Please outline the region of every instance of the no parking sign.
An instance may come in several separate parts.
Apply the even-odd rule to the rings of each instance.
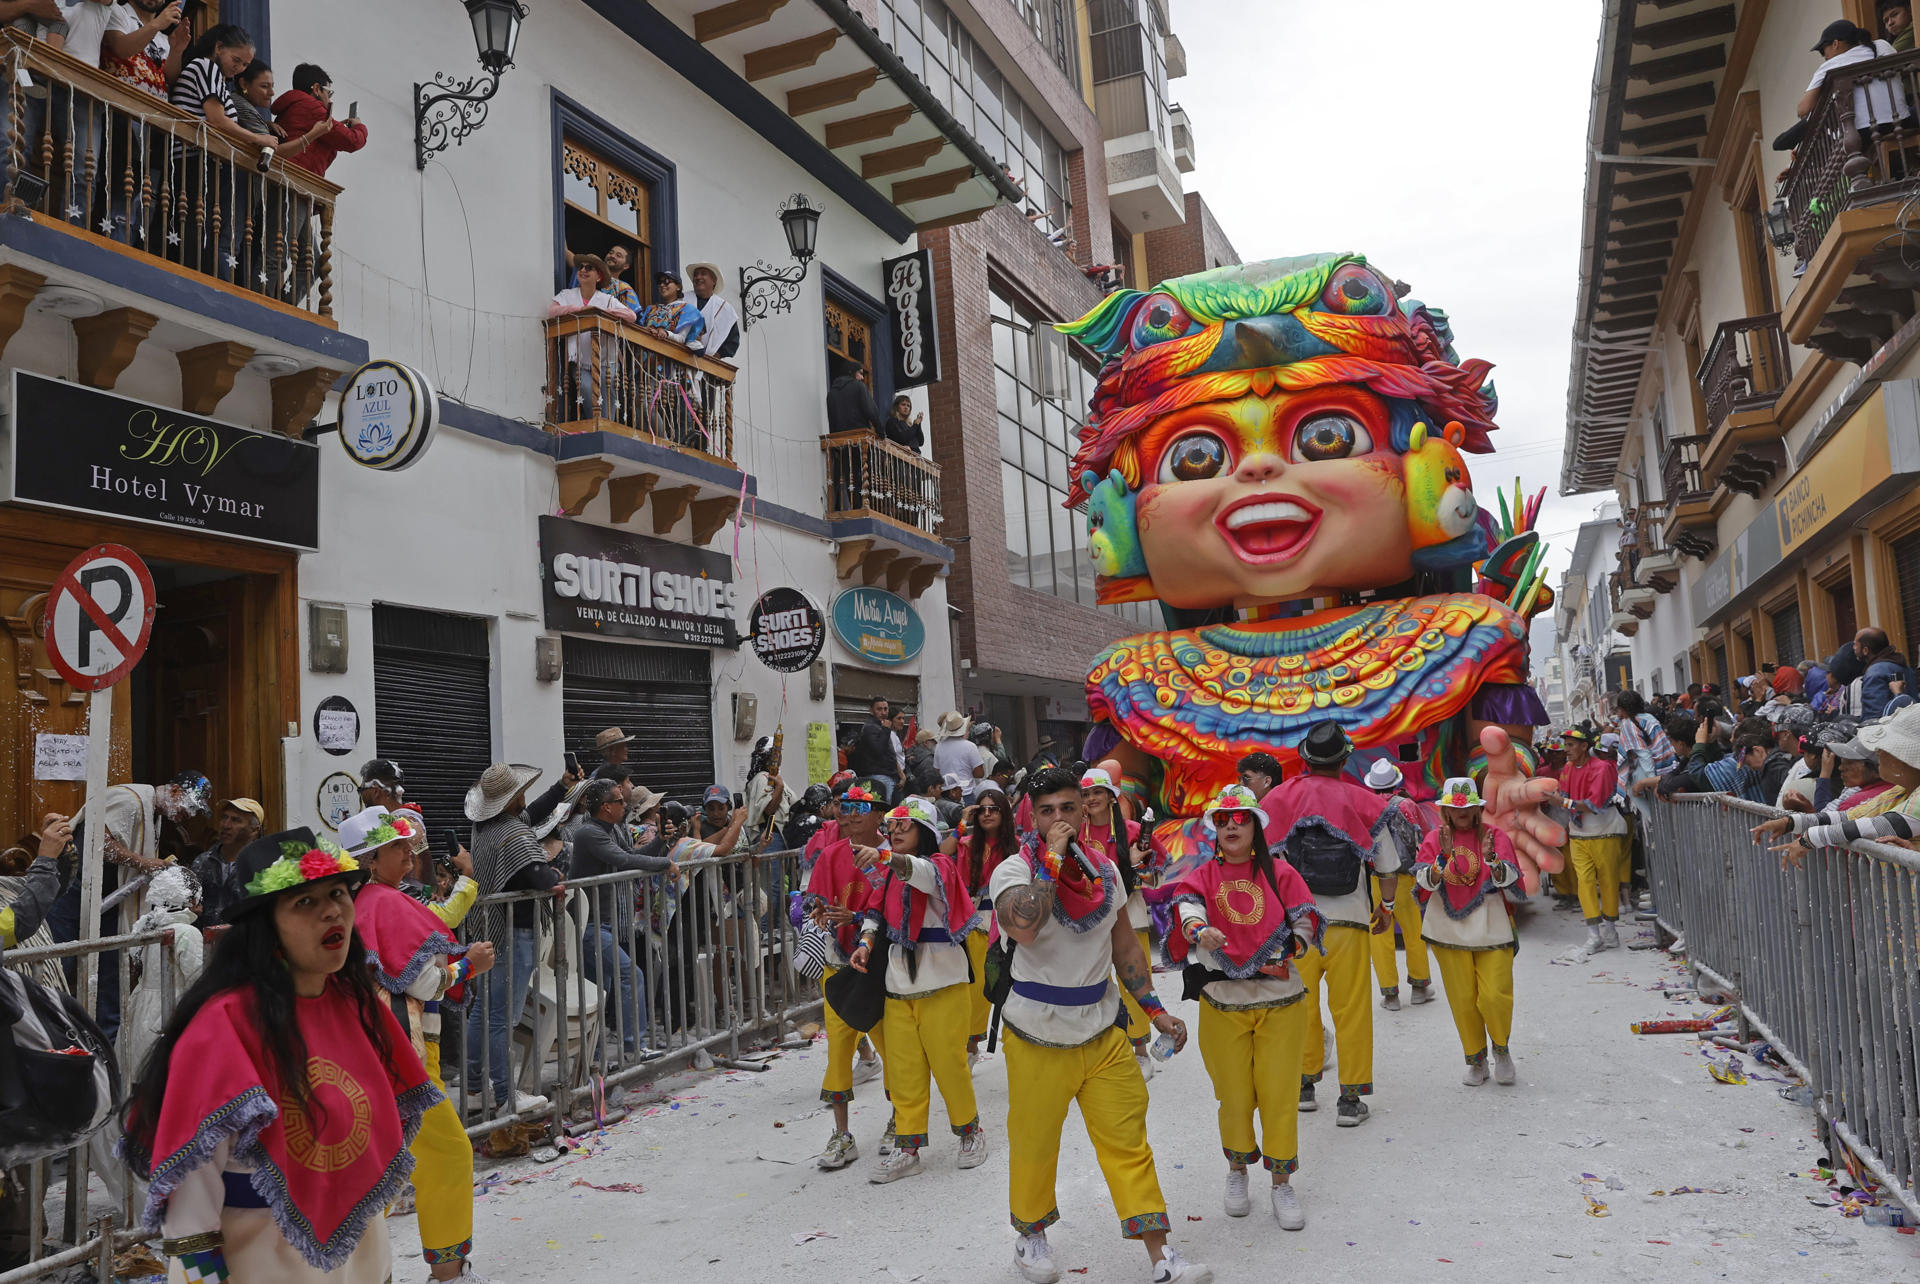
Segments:
[[[156,607],[153,577],[142,559],[132,550],[116,544],[101,544],[86,551],[68,565],[54,584],[47,613],[49,658],[68,684],[80,690],[99,691],[116,684],[135,668],[148,643]]]

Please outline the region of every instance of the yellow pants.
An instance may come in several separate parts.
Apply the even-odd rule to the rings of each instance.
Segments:
[[[1153,1037],[1154,1033],[1151,1022],[1127,986],[1121,983],[1116,972],[1115,983],[1119,990],[1127,1017],[1126,1028],[1127,1037],[1137,1043]],[[1148,960],[1150,970],[1152,955],[1148,930],[1141,928],[1135,932],[1143,953]]]
[[[852,1067],[862,1033],[846,1024],[830,1004],[823,1004],[825,1029],[827,1034],[827,1063],[820,1095],[821,1100],[832,1105],[853,1101]],[[878,1055],[884,1056],[884,1020],[867,1033]],[[822,978],[822,983],[834,976],[838,969],[828,966]]]
[[[429,1265],[468,1258],[471,1254],[473,1219],[473,1149],[452,1102],[444,1098],[423,1115],[420,1128],[409,1148],[415,1159],[413,1182],[424,1258]],[[444,1093],[437,1039],[425,1041],[426,1069],[434,1085]]]
[[[1496,1050],[1505,1051],[1511,1034],[1514,997],[1512,948],[1473,950],[1435,945],[1432,949],[1467,1060],[1472,1061],[1484,1054],[1490,1041]]]
[[[1550,875],[1552,893],[1557,896],[1573,896],[1577,894],[1577,886],[1571,863],[1570,853],[1563,847],[1561,854],[1563,859],[1561,868]]]
[[[1198,1044],[1219,1105],[1218,1121],[1223,1151],[1231,1163],[1247,1165],[1263,1157],[1266,1169],[1284,1174],[1297,1170],[1298,1088],[1294,1078],[1313,1015],[1303,998],[1285,1006],[1242,1011],[1220,1010],[1202,997],[1198,1025]],[[1260,1115],[1260,1141],[1256,1140],[1254,1122],[1256,1108]]]
[[[1055,1187],[1061,1134],[1070,1104],[1077,1103],[1125,1237],[1134,1238],[1170,1229],[1146,1131],[1147,1090],[1128,1040],[1118,1028],[1109,1028],[1093,1041],[1073,1048],[1044,1047],[1026,1042],[1009,1028],[1005,1041],[1009,1089],[1007,1131],[1010,1150],[1010,1205],[1012,1225],[1023,1235],[1042,1230],[1059,1218]]]
[[[1431,978],[1427,949],[1421,931],[1421,906],[1408,878],[1402,877],[1396,898],[1394,917],[1405,944],[1407,974],[1409,979],[1424,986]],[[1371,956],[1377,983],[1382,991],[1398,990],[1399,978],[1393,932],[1391,928],[1386,932],[1370,936]],[[1375,903],[1382,901],[1379,876],[1373,875]]]
[[[1571,865],[1575,876],[1582,913],[1587,922],[1594,923],[1603,918],[1614,920],[1619,917],[1619,893],[1628,872],[1631,855],[1631,835],[1615,835],[1603,837],[1572,837],[1569,841]]]
[[[985,961],[989,943],[987,930],[981,930],[969,934],[965,939],[965,947],[971,963],[973,979],[970,986],[970,1036],[984,1039],[989,1029],[991,1018],[991,1005],[984,992],[985,972]]]
[[[1306,988],[1306,1009],[1318,1017],[1323,976],[1333,1022],[1342,1094],[1368,1095],[1372,1094],[1373,1014],[1369,998],[1370,932],[1345,924],[1328,926],[1324,936],[1325,955],[1311,948],[1295,962]],[[1301,1061],[1302,1083],[1318,1082],[1324,1069],[1323,1039],[1307,1038]]]
[[[887,998],[883,1022],[886,1044],[885,1084],[894,1106],[896,1143],[901,1149],[918,1150],[927,1144],[932,1087],[937,1081],[952,1131],[961,1137],[979,1128],[979,1112],[966,1054],[971,1008],[966,984],[955,984],[914,999]]]

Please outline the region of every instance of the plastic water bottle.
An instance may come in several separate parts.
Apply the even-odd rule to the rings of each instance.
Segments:
[[[1176,1038],[1174,1034],[1169,1032],[1162,1032],[1150,1047],[1150,1055],[1157,1061],[1164,1062],[1168,1060],[1176,1053]]]

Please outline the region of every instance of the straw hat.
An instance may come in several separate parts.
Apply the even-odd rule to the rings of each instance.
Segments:
[[[720,296],[725,294],[726,276],[716,264],[709,262],[696,261],[687,263],[684,268],[686,279],[690,282],[695,272],[704,269],[712,273],[715,279],[714,295]]]
[[[631,735],[624,734],[620,727],[611,727],[601,731],[595,736],[594,747],[596,752],[603,753],[608,749],[616,745],[628,743],[636,738]]]
[[[1876,725],[1863,728],[1859,737],[1866,747],[1876,753],[1890,756],[1909,766],[1920,767],[1920,704],[1904,708]]]
[[[656,792],[636,782],[632,795],[629,800],[629,815],[643,816],[665,802],[667,797],[664,793]]]
[[[965,737],[972,720],[956,711],[949,711],[940,715],[937,721],[938,739],[945,740]]]
[[[1215,829],[1215,812],[1242,809],[1251,810],[1263,828],[1269,819],[1250,789],[1235,783],[1225,787],[1208,806],[1203,814],[1203,820],[1209,830]]]
[[[1404,781],[1403,774],[1393,762],[1385,758],[1377,760],[1370,766],[1364,779],[1364,783],[1368,788],[1378,791],[1388,790],[1399,787]]]
[[[477,822],[488,820],[500,815],[509,803],[542,775],[541,768],[523,764],[496,763],[487,768],[476,784],[467,791],[463,810],[468,819]]]
[[[1441,808],[1468,809],[1484,807],[1484,803],[1473,780],[1469,777],[1448,778],[1435,803]]]

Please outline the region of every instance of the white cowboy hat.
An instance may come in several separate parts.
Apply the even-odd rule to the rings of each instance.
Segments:
[[[938,739],[943,740],[965,737],[972,720],[956,711],[948,711],[937,718]]]
[[[488,820],[498,816],[512,800],[529,787],[543,773],[540,768],[524,764],[495,763],[484,771],[477,783],[468,790],[464,802],[464,813],[469,820],[477,822]]]
[[[1438,807],[1452,809],[1469,809],[1483,807],[1484,803],[1473,780],[1469,777],[1447,778],[1439,796],[1435,801]]]
[[[715,279],[714,295],[724,295],[727,277],[724,272],[713,262],[688,262],[683,269],[686,281],[691,284],[693,273],[704,268],[711,272]]]
[[[557,829],[568,822],[574,810],[573,803],[561,802],[534,830],[534,834],[537,839],[544,840]]]
[[[1252,791],[1242,785],[1226,785],[1203,812],[1204,823],[1210,831],[1216,827],[1214,817],[1217,811],[1243,809],[1252,811],[1263,829],[1270,819],[1260,807]]]
[[[1890,756],[1909,766],[1920,767],[1920,704],[1902,709],[1878,724],[1863,728],[1859,737],[1866,747],[1878,754]]]
[[[368,808],[341,822],[338,831],[340,844],[349,856],[359,858],[389,844],[400,841],[409,841],[409,853],[415,850],[411,842],[423,831],[423,822],[417,812],[403,814],[377,806]]]
[[[1404,781],[1403,774],[1393,762],[1387,759],[1378,759],[1369,768],[1363,781],[1368,788],[1376,790],[1385,790],[1399,787]]]

